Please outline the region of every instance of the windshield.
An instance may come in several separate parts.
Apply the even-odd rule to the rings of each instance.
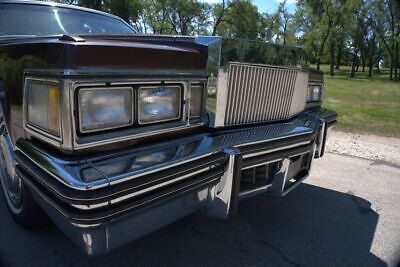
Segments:
[[[123,22],[115,18],[103,15],[75,9],[42,5],[24,4],[0,4],[0,36],[17,35],[33,35],[37,36],[66,34],[70,35],[87,34],[114,34],[133,33],[133,30]]]

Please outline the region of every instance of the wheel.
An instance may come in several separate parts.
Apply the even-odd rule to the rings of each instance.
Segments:
[[[0,136],[0,177],[3,194],[9,212],[16,222],[25,228],[30,229],[35,229],[42,228],[48,225],[49,221],[47,217],[35,201],[32,196],[29,189],[15,171],[15,167],[14,152],[12,144],[4,125],[2,124]]]

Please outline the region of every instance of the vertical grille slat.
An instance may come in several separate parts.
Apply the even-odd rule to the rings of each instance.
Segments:
[[[225,116],[225,125],[236,125],[279,120],[288,119],[290,115],[297,78],[300,69],[241,63],[231,63],[228,70],[229,74],[226,99],[227,100]],[[297,113],[302,110],[298,110]]]
[[[232,68],[229,72],[229,79],[228,88],[231,88],[237,85],[237,84],[240,80],[240,73],[239,73],[237,68]],[[228,93],[228,110],[227,115],[231,117],[228,118],[229,121],[232,121],[233,117],[233,111],[235,100],[233,99],[234,97],[234,93],[233,95],[234,90],[229,90]]]
[[[251,71],[249,65],[246,69],[247,76],[248,78],[246,81],[245,88],[241,89],[245,91],[245,97],[241,103],[241,109],[239,115],[240,113],[241,117],[240,123],[243,123],[247,121],[248,109],[248,107],[251,102],[251,94],[254,78],[253,80],[254,71]]]
[[[277,84],[279,79],[278,75],[278,71],[277,69],[273,69],[272,71],[273,73],[272,84],[270,89],[271,91],[271,97],[268,99],[269,107],[266,119],[268,120],[272,120],[273,116],[272,115],[274,108],[274,102],[273,100],[275,99],[277,92],[276,87],[277,89]]]
[[[265,70],[261,68],[260,69],[260,75],[258,87],[258,93],[256,99],[263,99],[263,94],[265,90],[263,90],[263,88],[265,80]],[[261,117],[263,104],[262,101],[257,101],[257,109],[255,109],[255,113],[254,120],[257,122],[259,122]]]
[[[289,79],[288,88],[288,94],[284,104],[285,106],[286,107],[284,116],[289,118],[291,100],[292,100],[294,93],[295,84],[297,76],[297,72],[293,71],[291,71],[291,78]]]
[[[255,101],[255,97],[257,96],[257,92],[258,88],[257,89],[257,84],[259,80],[258,74],[259,68],[256,68],[253,72],[251,87],[252,88],[250,96],[250,102],[248,106],[245,108],[247,108],[246,121],[254,122],[254,111],[256,107],[257,103],[257,101]]]
[[[285,75],[283,89],[283,99],[281,105],[279,106],[278,113],[281,118],[285,118],[286,110],[288,110],[287,103],[286,105],[286,101],[289,97],[290,85],[291,72],[293,71],[289,71],[285,73]]]
[[[264,96],[263,98],[265,103],[262,115],[260,119],[263,120],[264,120],[267,118],[269,105],[268,104],[268,99],[269,99],[272,91],[267,89],[271,87],[272,72],[267,69],[265,69],[265,71],[267,74],[264,90],[265,91]]]

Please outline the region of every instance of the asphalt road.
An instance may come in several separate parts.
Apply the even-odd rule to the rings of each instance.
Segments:
[[[242,202],[237,216],[227,221],[219,221],[198,215],[194,215],[150,235],[107,255],[91,259],[85,256],[71,244],[55,226],[39,232],[29,232],[17,226],[6,212],[3,198],[0,203],[0,266],[154,266],[172,265],[177,266],[263,265],[282,266],[397,266],[400,260],[400,166],[386,163],[328,153],[324,158],[314,162],[313,173],[306,183],[283,199],[271,198],[264,195]]]

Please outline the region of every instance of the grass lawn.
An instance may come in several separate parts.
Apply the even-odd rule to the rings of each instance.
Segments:
[[[387,136],[400,137],[400,82],[394,82],[389,80],[388,75],[388,69],[382,70],[380,75],[373,73],[373,78],[368,79],[368,73],[357,72],[355,78],[349,78],[350,71],[350,67],[343,67],[339,70],[335,70],[335,76],[329,76],[329,66],[324,65],[320,67],[325,74],[324,107],[336,110],[339,115],[337,129],[345,131],[363,133],[370,133]]]

